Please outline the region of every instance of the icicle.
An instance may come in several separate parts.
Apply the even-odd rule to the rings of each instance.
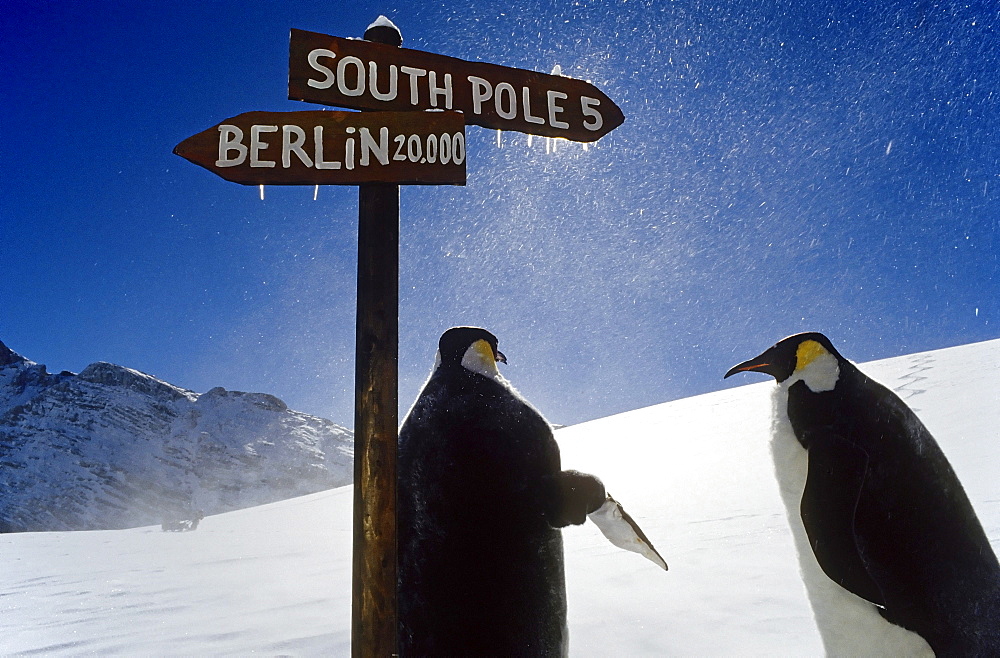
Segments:
[[[259,187],[260,200],[263,201],[265,197],[264,186],[262,183]]]
[[[502,130],[498,129],[496,132],[496,144],[497,148],[502,148],[502,144],[501,140],[502,136]]]
[[[533,142],[533,135],[529,134],[527,136],[527,144],[529,148],[532,146]]]
[[[553,153],[555,150],[555,144],[554,139],[550,137],[546,137],[546,155]],[[555,64],[551,72],[551,75],[558,76],[562,76],[562,70],[560,64]]]
[[[314,190],[313,201],[316,201],[318,196],[319,185],[315,185]]]

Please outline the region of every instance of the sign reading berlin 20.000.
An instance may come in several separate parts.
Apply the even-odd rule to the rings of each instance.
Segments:
[[[173,152],[229,181],[250,185],[315,185],[326,184],[353,185],[376,182],[390,182],[404,184],[464,184],[466,178],[464,120],[460,112],[355,112],[314,110],[295,112],[247,112],[226,120],[181,142]]]

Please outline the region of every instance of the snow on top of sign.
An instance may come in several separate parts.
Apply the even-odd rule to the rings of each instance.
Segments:
[[[366,31],[375,27],[387,27],[394,30],[399,31],[397,26],[389,19],[385,15],[380,15],[377,19],[366,28]]]
[[[363,39],[397,47],[402,44],[402,36],[400,31],[394,23],[382,14],[366,29]]]

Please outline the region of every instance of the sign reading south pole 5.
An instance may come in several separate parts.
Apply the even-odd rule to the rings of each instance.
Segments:
[[[290,40],[289,78],[289,98],[352,109],[407,111],[435,109],[462,110],[467,124],[583,142],[595,141],[624,122],[624,114],[607,96],[590,83],[572,78],[465,60],[366,41],[345,39],[292,28]]]
[[[175,147],[174,153],[230,181],[248,185],[355,185],[365,183],[429,184],[466,184],[464,120],[460,112],[356,112],[315,110],[296,112],[249,112],[238,115],[186,139]]]

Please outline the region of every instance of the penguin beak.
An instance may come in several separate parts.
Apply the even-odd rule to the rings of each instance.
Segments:
[[[777,369],[780,367],[776,364],[772,363],[772,356],[771,349],[756,357],[732,367],[724,376],[724,380],[734,374],[741,372],[762,372],[773,376],[778,379]]]
[[[496,354],[495,358],[497,362],[503,363],[506,364],[507,360],[504,354],[498,350],[496,350]]]

